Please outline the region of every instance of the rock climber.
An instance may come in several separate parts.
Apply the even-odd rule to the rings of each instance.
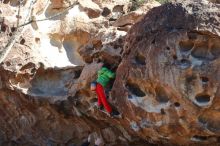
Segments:
[[[115,111],[113,110],[112,109],[108,102],[106,97],[104,88],[106,87],[110,80],[110,79],[114,79],[115,77],[115,73],[114,73],[106,67],[102,67],[98,72],[98,77],[96,81],[91,83],[91,89],[92,91],[96,91],[96,92],[98,99],[98,109],[102,110],[104,105],[105,110],[106,110],[112,118],[114,116],[117,115],[119,114]]]

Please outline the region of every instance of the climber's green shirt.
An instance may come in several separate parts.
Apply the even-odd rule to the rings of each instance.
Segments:
[[[104,67],[102,67],[98,72],[98,79],[96,81],[102,85],[104,87],[109,83],[110,79],[116,78],[115,77],[115,73],[111,72],[108,68]]]

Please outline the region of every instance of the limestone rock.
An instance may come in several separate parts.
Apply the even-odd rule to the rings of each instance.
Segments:
[[[220,3],[220,1],[218,0],[208,0],[211,2],[216,3]]]
[[[113,24],[113,26],[118,27],[120,27],[128,25],[132,25],[134,24],[144,16],[144,14],[142,13],[135,12],[131,12],[123,16],[116,20]]]
[[[104,62],[108,62],[108,64],[116,64],[118,65],[120,61],[123,47],[124,38],[126,34],[126,32],[122,31],[120,31],[114,28],[110,28],[106,29],[107,28],[104,28],[100,29],[92,41],[92,45],[91,43],[89,43],[85,46],[78,49],[79,53],[87,63],[91,63],[93,60],[94,59],[100,59]]]
[[[0,52],[6,45],[15,31],[19,19],[19,25],[25,24],[21,36],[16,41],[8,55],[0,65],[0,145],[20,145],[24,146],[37,145],[80,145],[91,134],[92,140],[90,145],[94,145],[94,138],[100,137],[106,145],[113,146],[121,145],[144,146],[153,144],[176,145],[199,145],[204,144],[217,145],[219,138],[219,52],[220,33],[219,26],[219,4],[213,3],[206,0],[200,1],[182,1],[174,3],[169,3],[161,6],[156,2],[147,0],[142,7],[133,12],[128,12],[131,4],[129,0],[94,0],[90,1],[82,0],[78,3],[74,0],[55,0],[45,1],[39,0],[34,3],[30,1],[24,1],[20,8],[20,13],[18,17],[18,0],[5,0],[0,5],[1,9],[0,24],[1,29],[0,36]],[[97,72],[104,64],[117,73],[116,79],[111,81],[106,88],[108,100],[114,110],[118,110],[121,114],[121,118],[111,118],[96,108],[97,98],[95,93],[90,91],[90,83],[97,79]]]
[[[117,27],[121,27],[117,29],[122,30],[128,31],[129,30],[125,28],[129,26],[130,26],[136,23],[143,18],[144,15],[150,10],[155,7],[160,6],[160,3],[159,3],[155,1],[152,1],[144,3],[141,7],[134,11],[132,11],[122,16],[113,23],[113,26]]]
[[[170,143],[175,145],[204,144],[217,144],[219,140],[219,127],[217,123],[219,122],[218,100],[220,87],[219,72],[220,22],[220,8],[218,4],[212,4],[205,1],[191,2],[193,1],[186,1],[181,3],[169,3],[150,10],[144,18],[132,27],[127,36],[125,42],[122,62],[117,70],[117,76],[111,94],[113,101],[124,115],[128,121],[124,124],[134,132],[144,139],[150,138],[155,142]]]
[[[90,0],[80,0],[79,2],[81,7],[85,10],[83,11],[87,11],[86,12],[90,18],[95,18],[100,16],[101,12],[101,10],[98,5]]]
[[[35,5],[33,11],[34,14],[38,15],[42,14],[45,8],[46,6],[47,8],[47,1],[43,0],[38,0]]]

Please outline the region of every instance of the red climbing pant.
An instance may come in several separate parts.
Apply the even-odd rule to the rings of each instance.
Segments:
[[[98,106],[102,106],[103,105],[108,113],[111,113],[112,112],[112,108],[111,107],[107,101],[103,86],[101,84],[97,83],[96,87],[96,91],[98,98]]]

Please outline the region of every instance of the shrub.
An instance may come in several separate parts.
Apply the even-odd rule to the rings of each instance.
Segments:
[[[162,4],[164,4],[170,2],[172,0],[155,0]]]
[[[146,0],[130,0],[131,3],[132,1],[132,7],[131,5],[130,11],[134,11],[138,9],[140,6],[144,4],[144,2],[148,1]]]

